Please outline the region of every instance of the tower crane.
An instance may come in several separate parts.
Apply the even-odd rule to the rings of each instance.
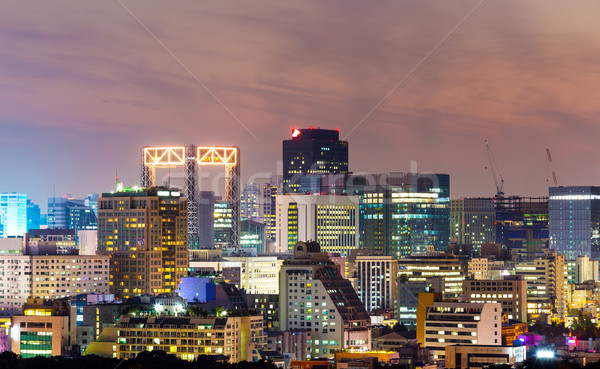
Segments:
[[[493,178],[496,188],[496,198],[500,198],[504,196],[503,188],[504,184],[504,180],[502,176],[495,160],[492,153],[487,140],[485,140],[485,146]]]

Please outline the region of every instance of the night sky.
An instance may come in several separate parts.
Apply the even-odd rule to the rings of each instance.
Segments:
[[[548,195],[546,148],[551,149],[559,185],[600,185],[598,138],[600,134],[600,3],[596,0],[571,2],[554,0],[384,1],[176,1],[5,1],[0,4],[0,191],[25,192],[45,209],[48,195],[70,193],[78,197],[113,189],[115,170],[126,185],[139,184],[139,152],[141,145],[237,145],[241,147],[243,180],[255,175],[259,180],[276,171],[283,140],[290,137],[291,127],[341,128],[341,136],[349,139],[351,172],[409,171],[414,160],[419,171],[450,173],[452,197],[494,195],[495,189],[483,145],[487,138],[504,177],[506,195]]]

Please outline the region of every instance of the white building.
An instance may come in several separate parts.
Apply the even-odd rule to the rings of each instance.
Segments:
[[[445,350],[447,345],[502,345],[502,323],[501,319],[502,307],[500,303],[472,303],[450,302],[435,302],[428,308],[424,327],[425,331],[425,342],[420,343],[431,351],[437,361],[445,358]],[[422,329],[418,323],[418,329]]]
[[[280,264],[275,256],[243,257],[231,257],[225,256],[226,260],[230,262],[237,262],[241,263],[241,286],[237,287],[245,289],[247,294],[279,294],[279,276]]]
[[[359,248],[359,198],[355,196],[327,195],[286,194],[277,196],[276,203],[276,242],[282,253],[292,251],[296,242],[303,240],[312,240],[320,243],[322,252],[330,252],[339,253],[343,256],[349,255],[351,249]]]
[[[349,281],[341,277],[338,265],[332,262],[325,252],[321,252],[318,242],[298,242],[294,248],[294,259],[285,261],[281,268],[280,277],[280,324],[281,330],[312,330],[311,352],[312,358],[326,357],[330,359],[334,357],[335,351],[348,348],[367,350],[371,349],[371,321],[369,316]]]
[[[77,233],[78,237],[79,255],[96,255],[98,244],[98,235],[97,230],[79,230]]]
[[[255,183],[247,183],[244,187],[240,194],[240,217],[243,219],[258,219],[260,212],[260,204],[261,196],[260,185]]]
[[[102,294],[109,293],[109,256],[50,255],[3,255],[0,259],[0,314],[18,312],[29,297],[34,297],[46,299],[54,299],[74,296],[78,294],[91,293]]]

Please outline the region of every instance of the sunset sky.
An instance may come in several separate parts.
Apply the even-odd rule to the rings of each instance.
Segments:
[[[596,0],[571,2],[554,0],[362,1],[141,1],[8,1],[2,1],[0,15],[0,191],[25,192],[45,209],[48,196],[70,193],[80,198],[87,193],[109,191],[114,187],[115,170],[126,185],[139,184],[139,152],[141,145],[237,145],[241,148],[243,180],[276,172],[283,145],[293,127],[341,128],[341,136],[349,139],[351,172],[409,171],[414,160],[419,171],[450,173],[452,197],[494,195],[495,189],[483,147],[487,138],[505,180],[507,195],[548,195],[546,148],[551,149],[559,185],[600,185],[598,140],[600,136],[600,2]]]

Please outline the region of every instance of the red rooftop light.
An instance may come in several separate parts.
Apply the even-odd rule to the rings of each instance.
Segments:
[[[292,128],[292,138],[293,138],[297,137],[300,133],[300,131],[298,129],[294,128]]]

